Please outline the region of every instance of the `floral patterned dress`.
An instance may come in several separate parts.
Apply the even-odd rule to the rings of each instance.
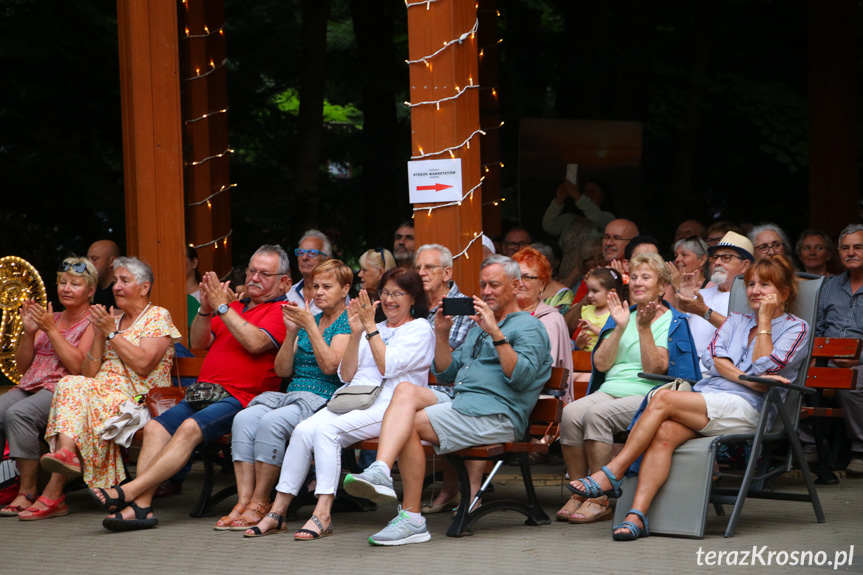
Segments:
[[[127,399],[147,393],[152,387],[170,386],[170,375],[174,354],[174,346],[170,345],[156,368],[145,378],[128,368],[120,359],[114,347],[108,344],[100,368],[94,379],[81,376],[66,376],[57,383],[45,436],[54,452],[58,447],[57,434],[65,434],[74,440],[81,454],[84,480],[90,487],[109,487],[119,484],[126,477],[119,447],[112,441],[103,441],[99,435],[105,421],[118,413],[119,406]],[[128,329],[117,335],[137,346],[142,338],[170,337],[174,341],[179,341],[181,335],[173,323],[169,311],[159,307],[152,307]],[[121,318],[116,319],[118,327]]]

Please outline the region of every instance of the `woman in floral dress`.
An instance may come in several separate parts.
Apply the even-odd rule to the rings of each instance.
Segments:
[[[41,466],[53,474],[42,496],[56,497],[52,511],[58,515],[68,512],[61,491],[67,479],[82,475],[88,486],[95,487],[116,485],[126,478],[119,447],[113,442],[100,439],[100,432],[106,420],[117,413],[120,405],[126,400],[146,393],[153,387],[168,386],[174,353],[172,341],[179,341],[180,335],[166,309],[154,306],[148,302],[153,275],[149,265],[135,258],[117,258],[113,263],[115,281],[113,291],[121,315],[115,316],[100,305],[91,306],[90,318],[95,331],[94,341],[84,358],[81,376],[64,377],[57,384],[46,434],[52,452],[42,457]]]

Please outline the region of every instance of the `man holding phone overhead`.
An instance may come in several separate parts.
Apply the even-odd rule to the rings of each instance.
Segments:
[[[474,314],[469,318],[478,327],[470,331],[462,346],[452,352],[449,343],[452,320],[439,309],[435,318],[435,355],[432,371],[439,381],[454,383],[454,396],[411,385],[399,384],[383,420],[377,460],[361,474],[348,474],[343,485],[349,494],[381,502],[397,499],[390,474],[393,465],[398,458],[404,491],[403,504],[397,516],[381,531],[371,536],[368,541],[374,545],[400,545],[428,541],[430,537],[420,506],[426,460],[421,440],[433,444],[437,453],[447,453],[475,445],[510,442],[523,437],[528,423],[528,418],[551,371],[550,343],[544,326],[529,313],[520,311],[516,298],[522,278],[518,264],[508,257],[493,254],[482,263],[480,274],[481,297],[473,296]]]

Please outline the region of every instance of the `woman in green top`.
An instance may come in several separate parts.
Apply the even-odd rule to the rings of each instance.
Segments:
[[[655,384],[637,377],[639,372],[666,374],[668,366],[669,329],[673,315],[663,303],[662,296],[671,280],[671,274],[659,254],[638,254],[629,261],[629,296],[636,309],[633,318],[628,302],[621,301],[615,290],[608,293],[607,304],[611,316],[601,339],[597,342],[593,357],[594,371],[604,373],[605,379],[599,389],[565,407],[561,427],[562,451],[570,478],[583,477],[588,469],[597,470],[611,461],[614,434],[625,431],[646,394]],[[582,523],[611,519],[613,512],[608,505],[607,497],[586,500],[574,494],[557,515],[559,520]]]

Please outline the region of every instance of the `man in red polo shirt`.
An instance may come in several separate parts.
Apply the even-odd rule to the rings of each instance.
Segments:
[[[209,349],[197,381],[218,384],[228,393],[226,397],[197,411],[184,400],[147,424],[144,430],[144,441],[138,461],[137,478],[121,487],[93,490],[93,494],[107,511],[118,513],[103,520],[103,526],[116,532],[152,527],[159,523],[150,507],[154,492],[159,485],[182,468],[198,444],[208,442],[230,433],[233,417],[259,393],[278,390],[281,381],[274,371],[274,360],[286,334],[280,306],[291,283],[288,256],[280,246],[263,245],[251,258],[247,272],[247,298],[239,301],[234,300],[227,284],[221,284],[214,272],[206,272],[201,283],[201,307],[192,324],[191,341],[194,348]]]

